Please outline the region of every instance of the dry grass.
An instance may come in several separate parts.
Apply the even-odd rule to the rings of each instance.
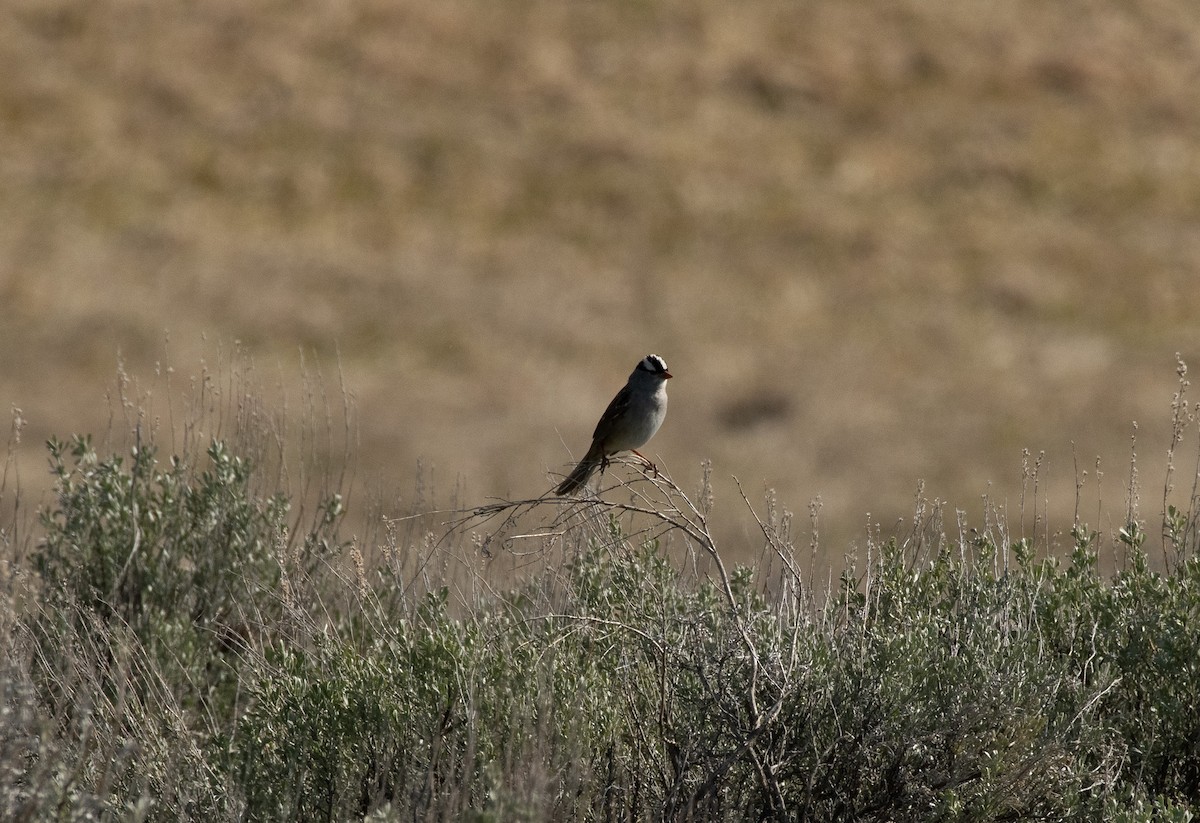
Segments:
[[[1051,500],[1068,510],[1073,500],[1072,441],[1086,468],[1099,453],[1111,469],[1107,498],[1116,500],[1132,419],[1146,442],[1165,443],[1174,351],[1197,363],[1200,167],[1195,87],[1200,71],[1200,9],[1186,0],[1145,2],[747,2],[406,2],[290,3],[9,0],[0,27],[0,400],[20,407],[28,421],[22,455],[25,484],[39,483],[46,435],[105,428],[104,394],[119,350],[131,374],[150,375],[157,361],[193,364],[218,340],[240,340],[275,382],[292,386],[298,349],[330,368],[337,349],[360,412],[363,470],[403,482],[420,456],[477,494],[535,495],[584,446],[593,420],[639,355],[657,350],[674,370],[671,417],[653,447],[682,483],[704,457],[714,459],[719,499],[732,499],[722,477],[772,485],[793,509],[820,493],[828,547],[836,551],[869,510],[885,523],[908,512],[917,477],[932,495],[971,509],[990,480],[997,499],[1017,499],[1021,448],[1046,449]]]

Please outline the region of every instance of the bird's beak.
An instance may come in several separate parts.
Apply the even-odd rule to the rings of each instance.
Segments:
[[[670,379],[674,376],[668,371],[664,371],[663,373],[664,379]]]

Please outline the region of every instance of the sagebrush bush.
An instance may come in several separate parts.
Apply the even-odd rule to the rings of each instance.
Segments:
[[[1069,556],[1060,559],[1030,540],[1011,540],[1001,523],[951,538],[936,528],[894,540],[869,539],[866,560],[852,561],[828,590],[814,590],[798,570],[784,518],[773,515],[762,525],[767,563],[727,569],[708,529],[708,514],[665,476],[645,475],[593,499],[505,502],[469,511],[439,536],[412,531],[412,544],[374,547],[338,537],[344,507],[336,492],[317,507],[310,527],[287,522],[294,501],[221,442],[159,462],[153,444],[139,444],[128,457],[97,455],[86,438],[48,444],[56,494],[42,515],[39,545],[5,577],[0,678],[0,815],[3,819],[408,820],[1059,820],[1182,821],[1200,807],[1200,565],[1194,553],[1195,514],[1169,511],[1167,569],[1153,570],[1146,552],[1146,525],[1130,518],[1114,538],[1124,561],[1114,574],[1098,572],[1101,536],[1076,523]],[[511,532],[541,540],[537,570],[501,580],[490,573]]]
[[[183,677],[201,686],[190,698],[220,704],[203,708],[224,715],[237,685],[229,659],[237,653],[257,624],[273,622],[278,611],[279,566],[274,547],[286,529],[287,499],[279,494],[260,499],[251,488],[252,465],[214,441],[206,453],[207,465],[196,469],[186,458],[174,457],[161,469],[152,446],[134,448],[129,463],[117,455],[100,460],[86,438],[75,438],[69,446],[53,440],[48,444],[55,481],[55,504],[42,515],[43,537],[33,559],[43,585],[44,616],[52,622],[71,617],[74,631],[85,635],[95,626],[127,628],[173,683]]]
[[[947,551],[918,568],[891,542],[871,565],[869,587],[850,571],[822,614],[769,602],[744,569],[731,577],[732,602],[712,583],[688,583],[655,546],[629,547],[617,535],[615,544],[597,543],[533,596],[524,593],[464,621],[428,604],[414,621],[372,622],[379,629],[366,647],[327,641],[313,657],[290,657],[262,682],[240,734],[246,786],[261,787],[249,807],[260,815],[349,816],[383,807],[404,818],[448,809],[544,819],[665,817],[743,820],[749,813],[817,820],[1092,819],[1122,784],[1129,744],[1119,721],[1121,668],[1105,657],[1094,636],[1076,637],[1078,619],[1107,587],[1083,554],[1067,569],[1029,559],[998,578],[987,555],[967,567]],[[751,700],[778,707],[756,722]],[[1197,757],[1173,750],[1178,769]]]
[[[283,494],[260,495],[251,462],[230,453],[222,442],[213,442],[205,454],[174,456],[160,467],[153,445],[135,447],[129,458],[97,456],[86,437],[75,437],[69,445],[53,440],[47,445],[55,482],[53,503],[41,513],[41,536],[31,559],[38,580],[11,636],[16,664],[4,674],[28,694],[37,694],[36,711],[26,705],[23,723],[33,716],[53,732],[38,739],[37,764],[23,787],[28,796],[15,810],[37,820],[41,802],[76,809],[75,817],[90,808],[113,813],[157,806],[187,817],[228,810],[222,772],[223,753],[250,675],[250,650],[279,623],[281,566],[276,553],[287,531],[288,500]],[[313,533],[305,545],[330,545],[331,534]],[[317,530],[335,525],[325,519]]]

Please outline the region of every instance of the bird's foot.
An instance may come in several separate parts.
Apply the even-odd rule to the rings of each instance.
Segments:
[[[658,469],[655,463],[647,458],[635,449],[631,452],[645,462],[647,469],[657,478],[659,475]]]

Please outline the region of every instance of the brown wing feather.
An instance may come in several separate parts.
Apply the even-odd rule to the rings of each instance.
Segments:
[[[607,441],[617,420],[628,406],[630,393],[627,385],[613,398],[598,422],[593,434],[593,445],[598,442],[602,444]]]

